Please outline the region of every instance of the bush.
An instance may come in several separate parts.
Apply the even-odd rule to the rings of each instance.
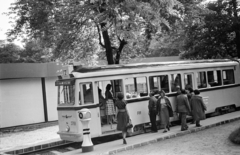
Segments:
[[[236,144],[240,144],[240,128],[237,129],[230,134],[229,139],[231,141]]]

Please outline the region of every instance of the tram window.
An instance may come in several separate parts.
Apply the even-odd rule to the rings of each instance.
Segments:
[[[206,78],[206,73],[204,72],[198,72],[196,76],[197,76],[197,82],[198,88],[206,88],[207,87]]]
[[[147,86],[147,81],[146,77],[138,77],[136,78],[129,78],[125,79],[125,83],[126,93],[127,93],[126,96],[127,99],[131,99],[136,98],[143,97],[148,95]]]
[[[182,88],[181,79],[181,75],[179,74],[171,74],[171,79],[170,77],[171,83],[171,90],[172,92],[176,92],[178,90]]]
[[[208,84],[212,87],[218,86],[222,85],[221,78],[221,71],[219,70],[215,71],[209,71],[207,72],[208,80]]]
[[[233,84],[235,83],[234,75],[234,71],[232,69],[230,70],[223,70],[223,83],[224,85]]]
[[[59,96],[60,94],[59,103],[57,104],[61,105],[65,104],[69,104],[74,105],[75,101],[75,95],[74,90],[75,92],[75,86],[73,85],[68,85],[64,86],[59,86],[59,94],[60,92]]]
[[[83,85],[82,83],[83,96],[83,100],[84,104],[90,104],[94,103],[93,94],[93,92],[92,83],[84,83]]]
[[[112,80],[100,81],[96,81],[96,84],[98,88],[98,91],[102,93],[98,95],[105,96],[106,99],[105,93],[106,91],[106,87],[108,84],[112,85],[112,87],[111,91],[113,94],[114,98],[117,98],[117,94],[120,92],[122,92],[122,79],[118,79],[116,80]]]
[[[149,79],[150,88],[150,92],[154,92],[154,94],[157,94],[159,90],[163,90],[166,92],[164,93],[169,93],[169,86],[168,79],[168,75],[162,75],[158,76],[150,76]]]
[[[184,80],[185,88],[186,90],[190,88],[193,88],[193,80],[192,82],[193,77],[192,79],[193,74],[184,74]]]

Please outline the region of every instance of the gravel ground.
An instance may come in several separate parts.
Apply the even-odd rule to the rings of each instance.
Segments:
[[[128,151],[126,151],[116,154],[119,155],[240,155],[240,145],[236,145],[230,142],[228,138],[231,132],[238,128],[240,125],[240,121],[234,121],[236,122],[229,123],[201,131],[170,139],[165,140],[160,142],[149,145],[143,146],[143,147]]]
[[[49,127],[46,127],[41,129],[30,131],[25,131],[13,133],[5,133],[0,135],[0,151],[7,149],[11,149],[16,147],[20,147],[24,145],[32,145],[36,143],[40,143],[46,141],[54,139],[60,139],[60,137],[57,133],[58,129],[58,126],[53,126]]]

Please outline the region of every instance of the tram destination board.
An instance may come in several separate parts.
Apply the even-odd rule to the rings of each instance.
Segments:
[[[75,79],[70,79],[72,80],[58,80],[55,82],[55,86],[61,86],[74,85],[75,83]]]

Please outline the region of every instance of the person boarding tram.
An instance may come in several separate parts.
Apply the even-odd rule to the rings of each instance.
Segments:
[[[131,121],[129,113],[127,109],[127,102],[123,99],[124,97],[123,93],[121,92],[117,94],[118,101],[117,99],[116,104],[117,109],[118,107],[117,120],[117,129],[118,131],[122,131],[123,140],[123,144],[127,144],[126,140],[127,130],[127,124]]]
[[[116,115],[114,104],[113,95],[111,91],[112,87],[111,83],[110,85],[109,83],[106,87],[105,95],[106,101],[106,111],[107,119],[107,123],[111,125],[111,129],[112,127],[113,120],[115,113]]]

